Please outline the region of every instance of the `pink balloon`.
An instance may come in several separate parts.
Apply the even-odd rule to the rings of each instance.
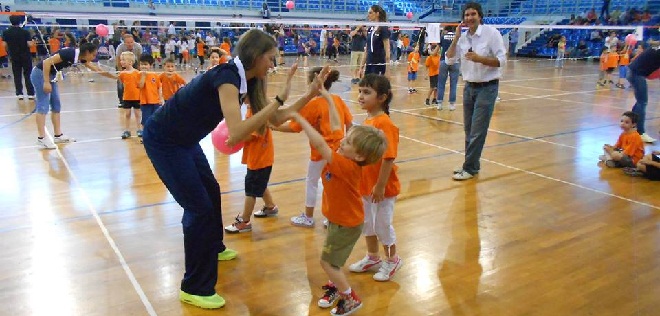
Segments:
[[[294,8],[295,6],[295,5],[294,1],[287,1],[286,4],[286,8],[290,10]]]
[[[96,34],[103,37],[103,36],[107,36],[109,33],[108,27],[106,25],[102,24],[98,24],[96,27]]]
[[[406,16],[408,19],[412,19],[413,15],[413,14],[412,12],[408,12],[407,11]]]
[[[625,44],[630,45],[628,46],[633,46],[637,43],[637,39],[635,35],[633,34],[628,34],[625,38]]]
[[[220,152],[227,155],[230,155],[237,152],[243,148],[244,144],[243,142],[237,144],[232,147],[228,146],[226,143],[229,137],[229,132],[225,120],[222,120],[215,129],[211,133],[212,142],[215,148]]]

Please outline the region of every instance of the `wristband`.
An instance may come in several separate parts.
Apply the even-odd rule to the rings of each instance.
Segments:
[[[279,104],[280,102],[280,106],[283,106],[284,105],[284,101],[281,99],[280,98],[277,94],[275,97],[275,99]]]

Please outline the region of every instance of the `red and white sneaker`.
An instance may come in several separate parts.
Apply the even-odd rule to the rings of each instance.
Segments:
[[[349,271],[354,272],[359,272],[357,273],[369,271],[371,269],[379,266],[382,262],[382,260],[378,259],[379,260],[374,260],[370,259],[368,255],[364,257],[364,258],[357,262],[350,265],[349,267]]]
[[[338,302],[336,307],[331,310],[331,315],[336,316],[344,316],[353,314],[357,310],[362,307],[362,303],[358,296],[355,293],[352,289],[350,295],[341,294]]]
[[[332,307],[339,297],[338,289],[330,282],[329,281],[326,285],[322,286],[322,289],[325,290],[324,294],[320,300],[319,298],[318,305],[319,307],[323,308],[327,308]]]
[[[230,225],[225,227],[224,230],[228,233],[237,233],[248,232],[252,230],[251,224],[249,221],[245,222],[240,216],[241,215],[237,215],[237,216],[234,223]]]
[[[403,264],[403,260],[399,258],[396,262],[392,262],[388,260],[384,260],[378,272],[373,276],[374,280],[379,281],[389,281]]]

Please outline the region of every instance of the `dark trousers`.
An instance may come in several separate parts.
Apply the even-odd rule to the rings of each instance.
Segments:
[[[473,175],[479,172],[480,168],[480,159],[483,149],[497,96],[498,96],[499,84],[495,83],[482,86],[474,85],[467,83],[464,88],[463,108],[465,139],[465,161],[463,165],[463,170]]]
[[[24,57],[13,58],[11,59],[12,63],[12,68],[14,80],[16,95],[23,96],[23,80],[25,81],[25,85],[28,95],[32,96],[36,95],[35,94],[34,88],[30,80],[30,76],[32,68],[32,62],[30,56],[22,56]]]
[[[217,282],[218,275],[217,258],[218,254],[226,249],[223,240],[223,226],[221,212],[221,204],[220,187],[213,174],[209,164],[199,144],[188,146],[177,145],[167,141],[161,136],[168,131],[161,131],[156,127],[153,120],[148,120],[143,133],[143,139],[146,152],[159,176],[162,181],[183,210],[182,222],[184,239],[185,263],[185,272],[181,285],[181,290],[194,295],[208,296],[216,293],[214,288]]]

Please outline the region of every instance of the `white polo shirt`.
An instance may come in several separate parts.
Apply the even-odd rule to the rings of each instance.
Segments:
[[[476,32],[471,36],[468,31],[459,38],[456,48],[456,55],[452,58],[445,57],[446,64],[452,64],[456,62],[460,59],[462,76],[465,82],[487,82],[496,79],[500,79],[502,73],[501,69],[506,65],[506,50],[502,36],[497,29],[491,26],[482,24],[478,26]],[[480,56],[493,57],[499,59],[500,67],[492,67],[465,59],[465,54],[471,49]]]

